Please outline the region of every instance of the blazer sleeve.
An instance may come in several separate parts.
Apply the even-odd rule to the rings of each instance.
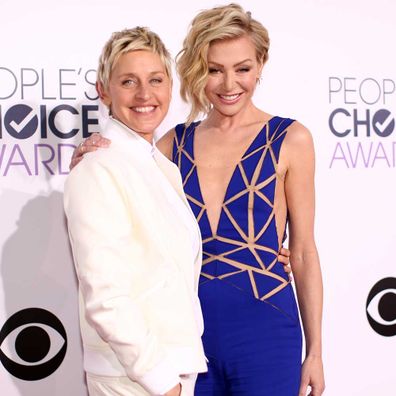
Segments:
[[[85,308],[86,319],[104,341],[108,343],[125,369],[128,376],[156,395],[165,393],[180,382],[179,374],[175,370],[159,342],[157,336],[148,328],[143,315],[130,296],[131,284],[137,266],[142,265],[142,247],[134,234],[130,210],[125,191],[119,181],[127,182],[117,170],[103,163],[93,161],[87,158],[73,170],[65,184],[64,203],[77,274]]]

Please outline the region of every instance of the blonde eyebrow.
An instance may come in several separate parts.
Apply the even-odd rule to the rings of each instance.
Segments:
[[[240,62],[238,62],[238,63],[234,65],[234,67],[237,66],[241,65],[241,64],[249,62],[253,62],[253,60],[249,58],[248,58]]]
[[[252,59],[248,58],[244,60],[237,63],[232,66],[235,67],[236,67],[244,63],[251,62],[252,62]],[[208,64],[211,64],[219,66],[223,66],[223,65],[218,63],[214,61],[208,61]]]
[[[131,72],[127,72],[127,73],[120,74],[119,77],[137,77],[139,76],[135,76],[137,75]],[[149,73],[150,76],[160,74],[166,75],[167,74],[163,71],[154,71]]]

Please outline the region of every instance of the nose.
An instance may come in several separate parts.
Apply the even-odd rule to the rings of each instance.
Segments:
[[[140,83],[136,91],[136,98],[143,101],[150,99],[151,95],[151,90],[149,84],[144,83]]]
[[[234,86],[234,77],[233,73],[224,73],[224,78],[223,82],[224,88],[226,91],[232,91],[232,90]]]

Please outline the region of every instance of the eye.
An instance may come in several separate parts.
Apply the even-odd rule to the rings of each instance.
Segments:
[[[162,83],[163,81],[163,79],[158,77],[159,78],[152,78],[150,81],[150,83],[154,85],[158,85]]]
[[[209,74],[213,74],[220,73],[220,69],[211,67],[208,69]]]
[[[248,67],[242,67],[238,69],[237,68],[237,72],[242,73],[246,73],[250,71],[252,69]]]
[[[386,336],[392,336],[396,335],[396,278],[385,278],[377,283],[372,289],[369,294],[366,305],[366,311],[368,320],[372,328],[381,335]]]
[[[122,85],[125,87],[127,87],[134,86],[136,83],[136,81],[132,79],[126,79],[122,81]]]
[[[52,374],[60,365],[65,357],[67,346],[67,339],[66,332],[62,324],[57,317],[50,312],[43,309],[35,308],[29,308],[18,312],[11,316],[6,322],[0,332],[0,361],[10,374],[18,378],[28,381],[33,381],[42,379]]]

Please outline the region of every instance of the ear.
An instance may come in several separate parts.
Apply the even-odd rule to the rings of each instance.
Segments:
[[[264,64],[260,62],[258,66],[259,66],[258,68],[257,79],[261,79],[262,69],[263,71]]]
[[[111,104],[111,100],[109,95],[107,91],[104,87],[103,84],[98,81],[97,81],[95,85],[98,95],[101,100],[106,106],[110,108]]]
[[[170,101],[172,100],[173,84],[173,80],[171,80],[170,83],[170,89],[169,87],[170,91],[169,96]]]

